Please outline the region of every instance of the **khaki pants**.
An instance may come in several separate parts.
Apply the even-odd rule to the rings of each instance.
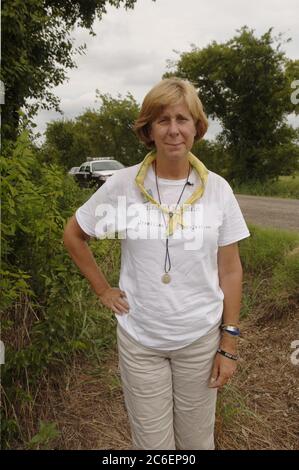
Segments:
[[[217,389],[208,388],[214,358],[219,345],[220,335],[219,328],[187,346],[174,351],[161,351],[143,346],[136,341],[118,324],[117,329],[117,336],[119,359],[119,368],[122,381],[125,402],[130,424],[134,449],[145,449],[149,450],[160,449],[195,450],[214,449],[214,430]]]

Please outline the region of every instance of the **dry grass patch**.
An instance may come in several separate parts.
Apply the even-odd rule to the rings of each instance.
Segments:
[[[291,347],[291,342],[299,338],[296,315],[292,315],[273,322],[263,323],[259,316],[248,318],[242,322],[243,337],[240,341],[240,360],[238,372],[228,385],[219,392],[216,425],[216,445],[218,449],[259,449],[264,450],[275,449],[298,449],[298,429],[299,407],[297,381],[299,372],[298,367],[292,364],[290,358],[293,351]],[[101,366],[89,363],[86,359],[78,357],[62,377],[56,374],[56,382],[52,379],[41,394],[43,398],[37,411],[39,418],[47,422],[56,422],[61,436],[53,441],[50,448],[63,449],[104,449],[127,450],[132,448],[129,425],[122,392],[118,366],[117,345],[106,353],[106,358]]]

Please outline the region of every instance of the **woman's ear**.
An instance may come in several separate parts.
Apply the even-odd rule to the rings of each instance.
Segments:
[[[204,129],[203,124],[200,119],[199,121],[198,119],[196,126],[195,125],[196,129],[195,139],[200,139],[203,135],[205,133]]]

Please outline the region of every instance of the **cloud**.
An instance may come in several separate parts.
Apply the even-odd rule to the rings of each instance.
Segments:
[[[119,93],[123,95],[130,91],[138,102],[141,102],[147,91],[159,80],[167,69],[167,60],[177,60],[178,56],[174,51],[189,51],[192,43],[199,47],[204,47],[213,41],[222,42],[230,40],[245,23],[259,35],[263,34],[273,26],[275,36],[280,32],[285,32],[285,38],[292,37],[292,41],[284,46],[288,56],[293,59],[298,58],[299,42],[299,31],[297,25],[299,14],[299,0],[270,0],[243,2],[235,0],[212,0],[208,1],[188,0],[183,3],[179,0],[137,0],[134,10],[117,9],[111,6],[107,8],[107,13],[101,21],[96,21],[93,27],[97,37],[90,36],[86,30],[78,28],[71,34],[77,47],[85,42],[87,46],[86,54],[75,57],[78,67],[68,72],[69,80],[53,90],[61,99],[61,104],[65,117],[73,117],[83,112],[86,107],[95,107],[95,90],[115,96]],[[52,119],[55,113],[42,111],[36,118],[39,130],[44,131],[47,119]],[[210,133],[217,128],[211,125]]]

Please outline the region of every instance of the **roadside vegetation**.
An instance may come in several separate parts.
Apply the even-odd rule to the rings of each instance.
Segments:
[[[72,262],[62,244],[63,227],[76,208],[91,195],[92,189],[79,190],[70,176],[65,176],[58,165],[39,165],[37,151],[29,145],[28,136],[25,132],[18,140],[11,154],[0,160],[4,170],[1,183],[4,190],[3,207],[7,217],[2,222],[2,251],[3,256],[1,288],[4,294],[1,298],[2,322],[2,337],[6,347],[6,362],[2,370],[2,444],[4,448],[73,448],[74,441],[68,434],[86,412],[86,406],[92,414],[95,406],[103,406],[112,413],[116,405],[119,411],[108,420],[108,438],[103,436],[103,428],[92,419],[90,425],[97,438],[96,447],[108,445],[112,448],[130,448],[130,440],[116,435],[120,418],[125,422],[126,418],[117,366],[115,328],[117,320],[113,314],[100,306],[95,295]],[[299,305],[299,235],[290,232],[250,226],[251,237],[239,243],[244,272],[244,295],[241,318],[245,328],[255,339],[264,328],[268,328],[267,340],[272,344],[275,333],[292,322]],[[262,445],[264,427],[258,424],[262,419],[246,400],[253,397],[242,386],[246,377],[246,367],[243,371],[243,383],[236,377],[236,382],[227,386],[219,398],[217,420],[219,445],[229,448],[224,430],[240,419],[247,430],[253,420],[256,426],[257,440],[247,437],[250,446]],[[90,245],[109,282],[116,286],[118,282],[120,259],[119,240],[93,240]],[[248,360],[247,367],[256,365],[259,359],[261,343],[249,352],[244,348]],[[81,397],[69,393],[71,383],[83,374],[85,378],[77,390]],[[284,448],[294,448],[294,430],[289,419],[289,442],[285,439]],[[83,428],[76,436],[78,446],[88,446]],[[255,381],[257,385],[265,376],[257,371]],[[73,406],[69,419],[65,413],[69,406]],[[280,445],[271,436],[270,445]],[[103,422],[96,413],[95,421]],[[90,443],[95,438],[89,435]],[[246,445],[241,438],[241,447]],[[294,332],[289,330],[288,337]],[[274,424],[279,427],[279,420]],[[237,439],[234,445],[238,448]]]
[[[275,181],[269,181],[265,183],[256,182],[256,183],[233,185],[234,192],[238,194],[244,194],[260,196],[266,196],[273,197],[286,198],[299,199],[299,174],[297,173],[292,175],[286,176],[279,176]]]
[[[91,157],[112,156],[127,166],[140,162],[146,151],[138,142],[131,129],[140,107],[131,93],[116,98],[96,91],[99,103],[96,109],[87,110],[73,120],[59,120],[48,124],[43,144],[37,144],[32,132],[37,109],[59,109],[59,102],[51,89],[65,81],[68,70],[75,67],[74,56],[85,49],[84,44],[75,50],[71,37],[73,29],[79,25],[92,33],[93,20],[105,14],[107,6],[134,8],[135,0],[60,1],[44,0],[4,1],[2,11],[2,29],[5,40],[1,78],[5,86],[5,104],[2,109],[1,192],[1,339],[5,346],[5,364],[1,366],[1,444],[5,449],[131,449],[130,436],[118,371],[115,331],[116,317],[100,305],[97,298],[68,255],[61,240],[67,219],[92,195],[92,189],[80,189],[66,171]],[[299,75],[299,61],[287,58],[279,38],[272,38],[272,28],[260,37],[244,25],[231,40],[223,44],[213,42],[202,49],[196,48],[182,54],[165,76],[176,75],[192,80],[199,89],[208,118],[219,118],[224,131],[213,141],[204,140],[195,145],[194,152],[210,169],[225,177],[238,193],[298,198],[299,132],[287,124],[287,115],[299,112],[299,107],[290,102],[291,84]],[[244,273],[244,297],[242,309],[241,372],[219,395],[216,429],[217,446],[222,449],[236,448],[291,449],[298,447],[295,424],[296,411],[295,376],[298,371],[290,361],[290,343],[294,340],[295,314],[299,304],[298,293],[299,240],[297,234],[250,226],[252,237],[240,243]],[[110,284],[117,287],[120,262],[120,245],[118,240],[92,241],[90,245]]]

